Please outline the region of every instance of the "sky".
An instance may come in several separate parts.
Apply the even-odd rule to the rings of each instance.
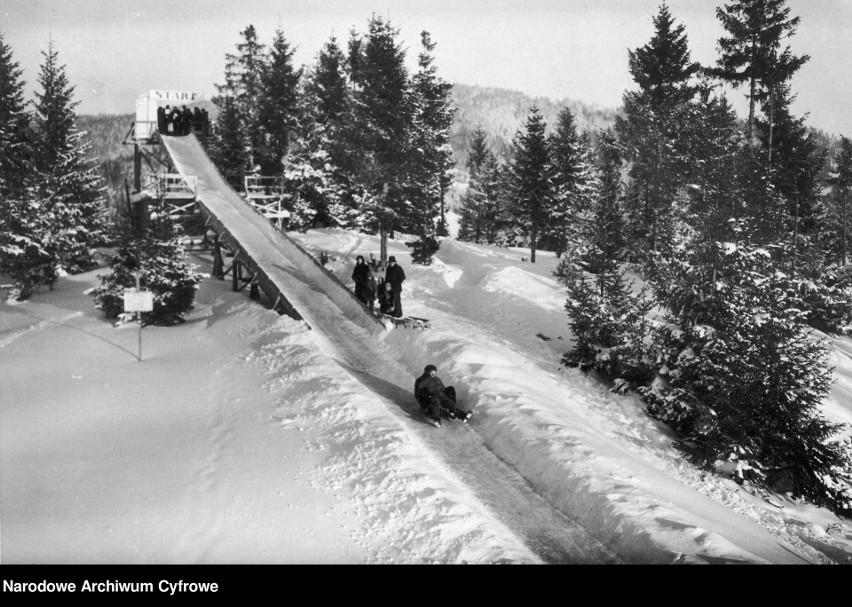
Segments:
[[[372,14],[387,17],[399,29],[413,69],[421,30],[429,31],[437,45],[435,56],[440,75],[447,81],[518,90],[533,96],[576,99],[606,107],[619,107],[624,91],[634,87],[627,68],[627,52],[648,42],[653,33],[652,17],[657,14],[661,0],[353,0],[345,2],[322,0],[221,0],[214,2],[202,0],[0,0],[0,31],[24,71],[24,78],[32,90],[49,40],[53,40],[71,83],[76,86],[79,113],[131,113],[137,96],[151,89],[194,91],[209,99],[223,78],[226,53],[233,52],[246,25],[255,25],[262,43],[269,43],[278,27],[296,48],[296,64],[310,63],[332,34],[344,44],[353,28],[363,33]],[[812,57],[791,82],[797,98],[792,110],[798,115],[809,114],[808,125],[836,134],[852,135],[852,116],[847,95],[852,89],[852,38],[847,34],[852,12],[851,0],[788,0],[792,15],[802,17],[799,29],[789,43],[793,52]],[[711,0],[668,0],[668,5],[676,22],[685,25],[693,60],[706,64],[715,62],[717,39],[724,33],[714,13],[718,3]],[[744,109],[741,91],[731,97]]]

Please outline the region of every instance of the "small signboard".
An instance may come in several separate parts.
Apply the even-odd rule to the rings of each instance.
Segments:
[[[149,312],[153,311],[153,293],[149,291],[140,291],[134,288],[129,289],[125,289],[123,296],[124,300],[124,312]]]

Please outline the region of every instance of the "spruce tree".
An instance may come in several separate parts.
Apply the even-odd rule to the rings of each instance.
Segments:
[[[688,213],[691,227],[695,230],[699,241],[714,240],[726,241],[731,238],[728,219],[745,217],[745,200],[740,185],[743,174],[742,166],[747,163],[740,123],[726,96],[716,94],[712,87],[706,82],[701,85],[700,100],[692,106],[690,123],[694,126],[687,131],[692,160],[690,164],[689,183],[686,189],[690,202]]]
[[[22,70],[14,59],[12,49],[4,41],[0,32],[0,151],[0,193],[4,196],[22,196],[25,187],[27,170],[26,166],[30,159],[30,150],[28,134],[29,119],[24,98],[24,89],[25,83],[22,79]]]
[[[256,29],[253,25],[249,25],[240,33],[242,39],[236,46],[238,52],[226,54],[225,84],[216,85],[218,95],[211,101],[223,112],[226,103],[232,106],[231,111],[242,126],[248,139],[249,163],[252,170],[260,159],[255,157],[264,149],[264,132],[260,125],[260,105],[263,94],[263,75],[266,69],[267,57],[265,46],[259,42]]]
[[[496,161],[488,149],[485,140],[485,133],[478,127],[474,132],[467,163],[467,168],[469,175],[468,186],[461,198],[461,205],[459,230],[458,239],[478,243],[488,243],[493,235],[493,224],[495,220],[496,202],[493,182],[495,178]]]
[[[552,170],[545,131],[546,125],[538,108],[534,106],[530,110],[523,131],[518,131],[513,142],[512,171],[514,190],[516,199],[515,206],[517,213],[529,224],[530,252],[530,262],[535,264],[537,243],[539,232],[550,212],[552,201]]]
[[[420,191],[426,192],[427,219],[431,224],[432,208],[437,207],[440,213],[439,222],[437,231],[438,235],[446,235],[445,207],[444,198],[451,181],[451,169],[455,166],[450,141],[450,134],[456,110],[451,104],[452,85],[438,77],[433,55],[435,44],[432,40],[429,33],[424,31],[421,35],[422,50],[418,58],[418,70],[412,80],[412,91],[418,103],[414,119],[419,136],[414,146],[421,146],[424,151],[421,158],[425,180]]]
[[[57,277],[58,266],[52,234],[52,216],[46,212],[46,204],[36,196],[32,188],[13,196],[0,195],[0,273],[8,274],[13,279],[13,288],[8,294],[8,299],[21,301],[26,300],[43,285],[52,285]]]
[[[355,179],[364,189],[362,208],[366,217],[378,225],[381,239],[381,262],[387,260],[387,238],[408,207],[405,196],[411,157],[411,131],[413,116],[413,107],[405,61],[405,52],[398,40],[399,31],[386,20],[375,16],[368,22],[368,33],[365,41],[352,34],[349,61],[353,82],[354,120],[347,135],[353,155],[351,168]]]
[[[323,47],[314,66],[305,72],[298,100],[300,117],[295,148],[285,172],[286,183],[301,189],[309,188],[309,192],[290,192],[295,200],[302,201],[305,193],[314,204],[309,210],[310,220],[306,217],[301,225],[308,226],[315,221],[350,228],[360,227],[357,197],[358,186],[352,182],[353,153],[347,135],[352,131],[353,119],[351,97],[348,85],[347,61],[333,36]]]
[[[348,84],[348,61],[333,36],[321,49],[316,65],[306,78],[303,113],[310,115],[316,126],[314,133],[319,139],[315,144],[329,153],[332,163],[338,170],[337,179],[343,185],[348,181],[354,171],[354,156],[349,135],[355,132],[351,93]]]
[[[329,124],[339,119],[347,110],[349,103],[349,91],[347,83],[347,60],[333,35],[330,40],[324,45],[319,54],[317,64],[310,77],[306,88],[317,98],[316,119],[320,124]]]
[[[808,55],[795,56],[788,45],[781,49],[782,41],[794,35],[800,21],[799,17],[789,17],[790,8],[786,6],[786,0],[735,0],[716,9],[717,16],[728,35],[718,39],[721,54],[712,73],[737,87],[744,85],[748,87],[749,110],[746,133],[748,142],[754,142],[755,112],[758,103],[766,101],[772,106],[772,95],[775,87],[788,81],[809,59]]]
[[[556,253],[557,257],[561,256],[572,244],[576,244],[585,227],[580,219],[589,208],[589,187],[593,168],[588,161],[586,148],[577,132],[574,117],[569,108],[565,107],[558,114],[556,129],[548,141],[553,171],[553,202],[546,232],[550,248]]]
[[[61,155],[69,149],[69,140],[75,128],[77,102],[73,100],[74,87],[70,85],[63,66],[59,64],[58,52],[50,40],[47,51],[42,51],[43,60],[37,80],[41,88],[34,93],[36,98],[34,120],[35,139],[34,168],[43,174],[51,171],[57,164]]]
[[[501,211],[506,209],[508,201],[511,197],[506,167],[498,164],[486,141],[487,137],[483,129],[478,125],[473,132],[466,162],[466,169],[469,176],[468,187],[461,199],[462,206],[460,212],[459,239],[480,243],[493,243],[499,241],[498,234],[505,223]]]
[[[197,289],[202,278],[185,259],[185,251],[181,243],[182,230],[164,213],[154,213],[143,232],[125,232],[117,250],[111,261],[111,272],[99,276],[101,285],[92,291],[96,307],[102,310],[108,319],[123,319],[123,294],[125,289],[136,287],[138,274],[142,288],[152,292],[154,301],[153,311],[142,313],[142,323],[167,326],[183,322],[184,316],[192,307]]]
[[[477,125],[472,133],[467,160],[465,165],[469,175],[478,174],[493,156],[489,148],[486,140],[487,136],[481,125]]]
[[[50,222],[41,202],[35,195],[32,188],[27,188],[27,175],[31,152],[27,135],[28,121],[23,94],[24,84],[18,62],[14,61],[12,50],[0,37],[0,273],[8,274],[12,278],[14,286],[8,295],[12,300],[26,300],[41,284],[55,280],[55,261],[45,245],[45,235],[50,234]]]
[[[794,99],[788,85],[776,86],[773,96],[773,109],[768,108],[768,101],[763,104],[765,120],[757,119],[755,127],[757,139],[762,142],[767,152],[767,168],[779,195],[787,201],[785,208],[787,233],[794,232],[794,239],[814,231],[818,220],[817,207],[821,196],[819,179],[826,157],[826,151],[820,151],[815,135],[805,124],[805,118],[796,118],[791,114],[790,105]]]
[[[835,162],[835,171],[830,181],[833,190],[832,195],[834,203],[836,222],[838,236],[834,241],[840,243],[834,247],[841,266],[848,265],[849,221],[849,205],[852,194],[852,141],[843,135],[840,140],[839,148]]]
[[[211,147],[211,157],[222,175],[231,187],[241,192],[245,188],[244,179],[248,172],[250,159],[248,138],[245,133],[236,103],[228,95],[219,99],[220,110],[213,133],[213,139]]]
[[[612,135],[602,131],[598,140],[598,164],[599,190],[592,208],[591,239],[592,248],[589,269],[599,274],[599,288],[602,295],[617,275],[617,262],[622,253],[624,245],[621,199],[622,193],[620,174],[621,170],[621,161],[619,149]]]
[[[803,327],[795,289],[786,275],[777,271],[768,250],[744,242],[705,243],[682,256],[660,264],[653,279],[657,302],[672,312],[667,324],[658,329],[667,335],[667,347],[657,356],[663,379],[643,391],[652,414],[674,424],[684,437],[680,447],[697,463],[710,468],[727,461],[737,469],[739,478],[799,496],[848,516],[852,511],[848,487],[842,487],[851,462],[847,451],[833,438],[842,427],[825,419],[819,407],[830,391],[831,379],[826,346]]]
[[[629,67],[631,75],[640,90],[624,93],[624,116],[616,119],[616,127],[630,166],[634,206],[631,215],[631,244],[646,255],[666,246],[669,241],[660,231],[660,224],[671,221],[671,205],[687,171],[688,158],[684,133],[688,131],[689,107],[697,91],[692,79],[699,69],[699,65],[691,61],[684,25],[675,25],[667,6],[662,5],[653,20],[655,32],[648,44],[629,52]]]
[[[74,87],[69,84],[64,66],[59,64],[58,53],[50,41],[47,53],[43,52],[44,59],[38,79],[41,89],[36,91],[33,144],[34,173],[36,177],[35,195],[44,202],[44,210],[51,218],[51,247],[62,269],[73,272],[86,270],[93,266],[93,247],[102,243],[105,237],[106,208],[103,193],[104,185],[93,160],[88,156],[91,145],[85,134],[77,130],[75,110],[78,103],[73,100]]]
[[[257,161],[262,175],[276,175],[281,172],[284,159],[288,151],[291,135],[298,126],[298,91],[302,70],[293,66],[293,50],[282,32],[279,28],[276,33],[270,50],[268,60],[260,76],[260,87],[258,105],[258,126],[262,136],[258,138]]]

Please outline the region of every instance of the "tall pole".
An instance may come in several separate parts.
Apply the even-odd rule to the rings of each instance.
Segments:
[[[138,361],[142,361],[142,324],[141,311],[137,309],[137,320],[139,324],[138,333]],[[141,287],[140,280],[141,274],[138,272],[135,273],[136,285],[136,292],[139,293],[141,292]]]
[[[843,260],[841,265],[846,265],[846,242],[847,236],[846,227],[846,223],[848,211],[849,197],[849,191],[843,193]]]

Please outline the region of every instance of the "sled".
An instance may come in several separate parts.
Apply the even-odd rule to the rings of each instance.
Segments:
[[[470,410],[466,411],[456,407],[454,411],[461,413],[458,417],[455,413],[444,407],[441,407],[441,418],[444,420],[450,420],[465,424],[467,424],[472,417],[474,411]],[[416,403],[426,421],[430,424],[437,427],[441,427],[441,424],[429,416],[427,409]]]
[[[443,408],[441,411],[441,417],[443,421],[449,420],[465,424],[467,425],[472,416],[472,411],[465,411],[463,417],[450,416],[448,412]],[[426,411],[421,410],[422,413],[427,422],[432,425],[437,427],[441,427],[440,423],[436,422],[433,418],[428,415]]]
[[[385,314],[380,314],[381,318],[389,320],[396,327],[425,330],[431,328],[430,320],[411,316],[399,318]]]

